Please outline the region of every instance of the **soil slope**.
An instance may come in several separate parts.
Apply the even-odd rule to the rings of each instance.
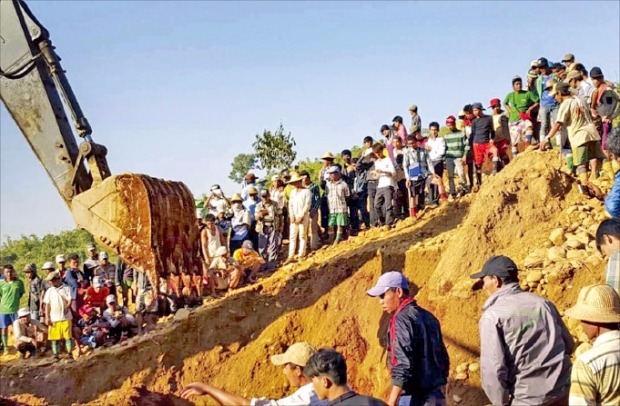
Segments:
[[[270,364],[269,357],[286,349],[289,344],[303,340],[317,346],[332,346],[347,357],[351,385],[359,391],[381,397],[386,395],[389,383],[383,339],[387,320],[376,299],[367,298],[365,292],[382,272],[395,269],[404,271],[411,281],[420,303],[434,312],[440,320],[451,359],[450,402],[472,405],[486,404],[488,400],[480,389],[478,321],[485,295],[468,275],[478,270],[490,255],[501,254],[510,255],[522,269],[522,286],[551,299],[561,311],[573,303],[581,286],[603,281],[604,261],[592,245],[593,231],[605,216],[601,203],[578,194],[573,179],[557,169],[557,153],[526,152],[520,155],[498,175],[486,179],[479,193],[426,213],[418,221],[408,220],[399,223],[395,230],[373,229],[334,247],[322,249],[307,260],[282,268],[271,277],[237,291],[161,326],[154,334],[132,340],[125,346],[100,350],[71,364],[55,366],[30,363],[6,363],[0,367],[0,393],[14,401],[29,404],[192,404],[177,397],[184,385],[194,381],[206,381],[245,396],[282,396],[290,391],[280,369]],[[575,322],[568,322],[579,342],[586,341]],[[192,399],[197,404],[209,404],[206,398]]]

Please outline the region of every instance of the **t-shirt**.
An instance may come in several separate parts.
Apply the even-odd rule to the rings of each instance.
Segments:
[[[50,287],[46,292],[44,296],[43,303],[50,305],[50,314],[49,316],[52,323],[72,319],[70,309],[71,295],[71,291],[69,287],[64,284],[58,287]]]
[[[101,287],[97,293],[94,288],[95,287],[90,286],[86,291],[84,299],[85,303],[92,306],[98,306],[105,305],[106,298],[110,293],[109,288],[105,286]]]
[[[262,263],[262,258],[257,252],[253,250],[247,254],[245,254],[243,248],[240,248],[235,251],[233,255],[233,259],[243,266],[246,267],[254,265],[257,261]]]
[[[24,286],[21,280],[18,279],[11,282],[4,280],[0,281],[0,314],[13,314],[17,312],[19,308],[20,299],[25,292]]]
[[[566,127],[570,143],[572,147],[578,147],[590,141],[596,141],[601,139],[591,119],[589,111],[583,99],[576,97],[570,97],[564,99],[560,106],[557,117],[556,122],[561,123]]]
[[[342,405],[357,406],[386,406],[386,403],[378,399],[369,396],[361,395],[351,391],[339,397],[334,399],[329,402],[328,406]]]
[[[507,95],[504,100],[504,104],[510,105],[510,111],[509,122],[516,122],[520,120],[519,113],[525,113],[529,107],[530,107],[538,101],[538,99],[536,95],[529,91],[522,90],[518,92],[512,92]]]
[[[396,174],[396,171],[391,159],[389,158],[382,158],[377,160],[376,159],[374,166],[378,173],[379,177],[377,188],[390,187],[395,187],[394,178]]]

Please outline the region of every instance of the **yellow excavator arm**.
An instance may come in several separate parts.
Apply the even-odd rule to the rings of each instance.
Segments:
[[[185,280],[176,287],[191,289],[194,278],[178,278],[183,275],[201,274],[198,230],[195,218],[194,197],[183,183],[152,178],[146,175],[128,173],[112,176],[106,160],[107,148],[93,141],[92,130],[77,101],[50,40],[48,31],[42,26],[22,0],[0,0],[0,98],[71,211],[77,226],[90,232],[98,242],[106,246],[139,272],[146,272],[154,286],[159,286],[159,279],[175,275],[177,280]],[[82,140],[78,145],[73,129]],[[71,117],[71,124],[67,115],[67,110]]]

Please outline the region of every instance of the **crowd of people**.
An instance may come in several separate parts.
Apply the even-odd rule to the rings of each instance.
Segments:
[[[446,117],[444,129],[437,121],[430,122],[427,135],[422,130],[422,121],[416,105],[410,105],[411,125],[408,130],[401,116],[395,116],[390,124],[381,125],[379,138],[364,137],[361,152],[355,156],[346,148],[338,157],[328,151],[321,158],[323,165],[316,178],[298,167],[284,169],[261,184],[253,173],[247,173],[241,191],[227,198],[218,184],[213,185],[209,194],[197,207],[204,264],[204,283],[211,286],[211,294],[217,295],[217,290],[237,287],[253,280],[259,271],[272,271],[281,263],[288,264],[327,244],[336,244],[366,229],[377,226],[393,227],[396,222],[408,217],[417,218],[424,212],[478,190],[483,180],[483,166],[487,165],[491,176],[499,172],[524,149],[557,149],[565,163],[564,170],[575,176],[589,194],[600,195],[600,191],[592,182],[600,176],[613,177],[613,159],[607,149],[613,120],[620,116],[620,98],[613,84],[605,80],[602,70],[598,66],[588,70],[570,54],[566,54],[562,63],[552,63],[543,57],[531,62],[526,81],[517,75],[511,79],[512,90],[503,98],[492,98],[489,103],[490,114],[480,101],[465,105],[457,114]],[[288,251],[283,250],[283,241],[288,241]]]
[[[512,89],[503,100],[494,97],[490,102],[491,116],[480,102],[468,104],[445,120],[445,135],[438,122],[431,122],[425,135],[417,106],[410,106],[412,125],[408,131],[399,115],[380,129],[381,138],[366,137],[359,157],[344,149],[338,158],[326,152],[317,180],[300,168],[285,169],[271,178],[269,187],[259,184],[255,175],[249,172],[241,190],[228,198],[217,184],[198,209],[204,286],[211,297],[254,281],[258,275],[300,259],[325,244],[337,244],[364,229],[379,226],[392,227],[398,221],[479,190],[483,180],[483,166],[490,160],[492,177],[525,148],[557,149],[565,161],[565,170],[577,177],[585,192],[604,199],[611,218],[600,224],[596,239],[599,250],[609,258],[605,284],[583,287],[575,305],[565,314],[580,321],[595,347],[569,362],[575,344],[553,303],[519,288],[516,264],[507,256],[491,257],[479,273],[472,275],[489,294],[480,322],[482,386],[492,404],[620,404],[620,352],[609,349],[620,347],[620,171],[606,199],[592,182],[602,174],[611,178],[620,160],[620,131],[613,131],[611,122],[620,115],[620,97],[597,66],[589,71],[569,53],[561,63],[552,64],[544,57],[532,62],[527,77],[527,91],[520,76],[512,78]],[[12,327],[17,351],[26,358],[50,350],[58,360],[62,346],[71,356],[74,345],[85,351],[125,340],[141,330],[149,315],[160,314],[163,306],[174,313],[181,293],[163,280],[157,293],[146,276],[121,262],[110,264],[108,254],[89,244],[83,268],[78,254],[60,255],[40,268],[45,273],[39,277],[35,264],[26,265],[27,289],[10,264],[4,266],[0,285],[0,324],[4,354],[9,353],[8,332]],[[367,294],[379,298],[382,309],[391,315],[388,332],[388,363],[392,388],[386,402],[354,393],[347,385],[346,363],[342,355],[331,349],[316,350],[306,343],[292,344],[285,353],[271,358],[274,364],[284,366],[284,373],[291,384],[301,388],[290,397],[278,401],[264,398],[246,399],[204,383],[190,384],[182,396],[210,395],[223,404],[326,404],[411,405],[443,404],[450,367],[439,321],[410,296],[408,281],[401,272],[385,272]],[[28,308],[18,308],[22,296],[28,294]],[[288,235],[288,255],[283,256],[283,237]],[[129,312],[130,297],[135,304],[135,313]]]

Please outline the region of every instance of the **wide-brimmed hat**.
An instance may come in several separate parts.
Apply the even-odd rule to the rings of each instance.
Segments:
[[[60,278],[60,272],[58,271],[53,271],[48,274],[44,280],[45,281],[50,281],[56,278]]]
[[[234,193],[229,201],[234,202],[238,201],[243,202],[243,199],[239,193]]]
[[[285,182],[288,184],[296,183],[305,179],[305,176],[302,176],[298,173],[294,173],[289,181]]]
[[[41,269],[44,270],[54,270],[54,264],[51,262],[49,261],[44,263]]]
[[[321,159],[326,160],[333,160],[335,159],[334,155],[330,152],[326,152],[321,158]]]
[[[19,318],[27,316],[30,316],[31,314],[30,310],[28,308],[24,307],[25,308],[20,308],[17,313],[17,317]]]
[[[289,363],[304,367],[307,363],[311,356],[316,353],[316,349],[305,342],[299,342],[291,345],[284,353],[271,356],[271,363],[277,366],[282,365]]]
[[[580,291],[575,305],[565,311],[565,315],[578,320],[599,323],[620,323],[620,298],[613,288],[604,284],[590,285],[583,288]]]

